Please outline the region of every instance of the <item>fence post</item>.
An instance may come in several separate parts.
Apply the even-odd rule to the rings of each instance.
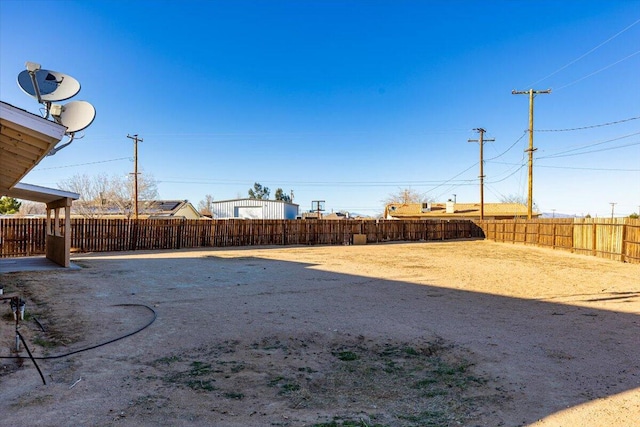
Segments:
[[[620,261],[624,262],[628,261],[626,259],[626,246],[627,222],[625,219],[622,225],[622,229],[621,256]]]
[[[570,247],[571,245],[571,252],[574,253],[575,253],[574,242],[574,236],[575,222],[574,220],[571,224],[570,234],[571,242]]]
[[[183,234],[184,228],[184,223],[186,219],[182,218],[178,226],[177,232],[176,245],[176,249],[180,249],[182,245]]]
[[[138,231],[138,225],[137,220],[129,219],[129,220],[132,225],[130,228],[130,242],[129,244],[130,250],[134,251],[137,249]]]
[[[597,254],[597,225],[595,220],[593,221],[592,234],[592,256],[596,256]]]

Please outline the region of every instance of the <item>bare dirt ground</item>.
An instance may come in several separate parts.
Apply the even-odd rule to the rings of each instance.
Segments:
[[[83,268],[73,271],[0,274],[6,292],[19,291],[27,300],[27,319],[19,328],[35,356],[50,358],[36,360],[48,383],[44,386],[33,363],[22,350],[23,359],[0,359],[0,425],[59,426],[360,426],[633,426],[640,420],[640,266],[537,248],[480,241],[328,247],[287,247],[167,251],[76,255],[72,261]],[[0,356],[13,356],[15,330],[8,304],[2,306]],[[157,312],[157,320],[139,333],[103,346],[62,357],[58,356],[104,343],[142,328],[154,318],[148,306]]]

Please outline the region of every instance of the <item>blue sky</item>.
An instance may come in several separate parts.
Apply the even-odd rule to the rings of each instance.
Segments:
[[[552,93],[535,97],[535,130],[534,200],[542,212],[610,216],[613,201],[616,216],[639,212],[640,203],[640,1],[541,1],[329,1],[5,1],[0,2],[0,99],[36,114],[41,106],[21,91],[15,81],[26,60],[41,63],[43,68],[70,74],[82,83],[82,90],[73,100],[87,100],[95,106],[98,115],[82,139],[42,161],[23,181],[51,187],[75,174],[128,175],[133,169],[133,145],[127,134],[140,134],[139,168],[157,180],[161,199],[188,199],[195,205],[209,193],[218,201],[245,196],[256,181],[274,190],[294,191],[294,202],[307,211],[313,200],[326,200],[326,209],[374,215],[383,211],[383,198],[406,187],[441,202],[456,195],[458,202],[479,202],[479,149],[473,128],[486,128],[485,161],[485,202],[498,202],[505,196],[527,197],[527,95],[511,95],[511,90],[552,89]]]

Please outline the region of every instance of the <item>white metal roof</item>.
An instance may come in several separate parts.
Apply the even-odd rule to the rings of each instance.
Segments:
[[[80,195],[76,193],[29,184],[20,182],[12,188],[2,192],[8,196],[19,199],[28,200],[45,203],[50,203],[60,199],[69,198],[73,200],[79,200]]]

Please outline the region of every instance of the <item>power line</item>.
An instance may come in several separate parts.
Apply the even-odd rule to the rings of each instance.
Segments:
[[[575,156],[580,155],[594,153],[598,152],[609,151],[617,149],[624,148],[637,145],[640,145],[640,141],[632,143],[631,143],[619,146],[612,147],[595,150],[587,151],[579,153],[561,155],[557,155],[540,157],[541,158],[555,158]]]
[[[129,157],[123,157],[119,158],[100,161],[91,162],[61,166],[42,168],[35,169],[34,172],[54,169],[58,169],[74,167],[88,165],[89,165],[112,162],[123,160],[131,160],[131,158]]]
[[[565,69],[587,56],[625,32],[640,22],[640,18],[634,22],[625,28],[609,38],[575,59],[546,76],[539,80],[527,86],[531,87],[543,81]]]
[[[555,89],[556,91],[561,90],[567,87],[575,84],[581,81],[599,73],[606,70],[607,69],[636,55],[640,53],[640,49],[624,58],[621,59],[600,69],[587,75],[580,78],[572,82],[559,87]]]
[[[574,131],[601,127],[613,125],[622,123],[634,120],[640,119],[640,116],[630,118],[606,123],[575,128],[557,129],[537,130],[537,132],[561,132]]]
[[[459,176],[471,169],[477,165],[478,165],[478,162],[477,162],[472,165],[461,172],[454,176],[450,179],[441,183],[441,184],[427,191],[432,191],[452,181]],[[473,180],[468,180],[471,181],[475,181]]]
[[[502,153],[496,156],[486,160],[487,162],[498,158],[502,156],[508,152],[526,135],[528,131],[525,130],[521,136],[508,148]]]
[[[600,171],[606,171],[629,172],[640,172],[640,169],[634,169],[612,168],[601,168],[581,167],[561,166],[541,165],[537,162],[535,167],[544,168],[562,169],[577,170]],[[512,165],[520,166],[520,163],[500,162],[491,162],[498,164]]]
[[[336,131],[314,132],[288,132],[284,131],[280,132],[210,132],[193,133],[181,132],[150,134],[146,137],[172,137],[170,138],[183,137],[193,138],[202,137],[275,137],[298,136],[304,137],[308,136],[363,135],[379,135],[379,132],[368,130],[356,131]],[[471,129],[434,129],[412,132],[405,135],[422,135],[439,134],[462,133],[468,133]],[[100,135],[92,135],[92,140],[111,140],[112,136],[105,134]]]
[[[259,182],[271,182],[276,181],[281,185],[294,185],[302,187],[332,186],[345,187],[386,187],[409,186],[423,186],[437,184],[443,185],[449,182],[454,182],[463,185],[476,181],[474,179],[435,181],[410,181],[382,182],[305,182],[295,181],[265,180],[260,179]],[[234,182],[209,180],[170,180],[161,178],[155,180],[159,183],[181,184],[202,185],[244,185],[249,183],[246,181],[238,181]]]
[[[503,178],[498,180],[494,181],[487,182],[487,184],[494,184],[505,181],[507,179],[514,175],[526,166],[527,166],[527,163],[524,163],[518,167],[515,171]]]
[[[619,140],[640,134],[640,132],[633,132],[635,133],[628,134],[618,137],[590,144],[584,145],[580,147],[575,148],[539,157],[539,159],[559,157],[565,157],[564,154],[573,152],[600,145]],[[575,155],[582,154],[583,153],[578,153]]]
[[[640,172],[640,169],[633,169],[611,168],[595,168],[577,167],[561,166],[557,166],[541,165],[537,164],[536,166],[540,168],[566,169],[571,170],[579,170],[598,171],[602,171],[625,172]]]

